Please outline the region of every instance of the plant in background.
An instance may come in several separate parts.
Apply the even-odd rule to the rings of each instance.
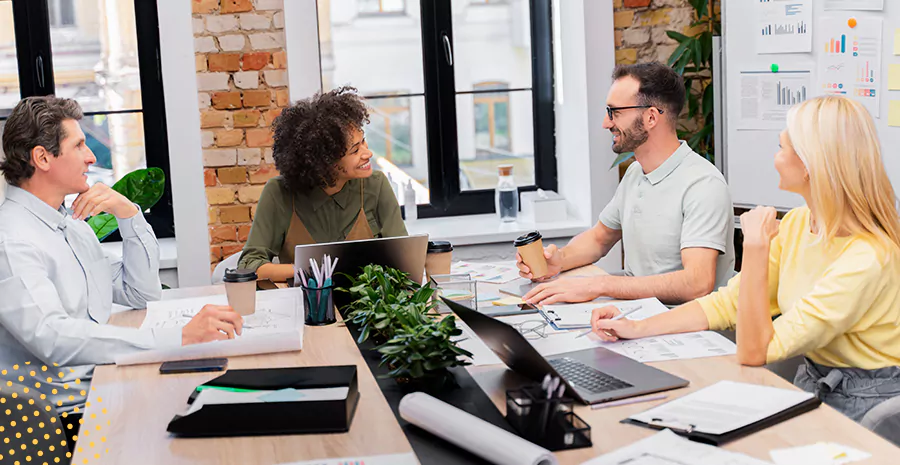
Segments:
[[[378,265],[367,265],[358,276],[347,276],[351,283],[349,289],[337,289],[351,294],[353,300],[349,307],[348,318],[359,327],[358,343],[362,343],[371,338],[377,345],[375,349],[382,355],[381,365],[390,367],[386,377],[401,379],[417,379],[446,376],[446,368],[468,365],[469,361],[461,360],[460,356],[473,356],[468,352],[458,347],[450,338],[461,334],[455,323],[455,317],[451,315],[441,318],[434,310],[437,304],[433,299],[434,289],[414,282],[404,273],[395,269]]]
[[[712,38],[721,34],[721,23],[720,12],[715,0],[688,0],[695,11],[696,19],[691,25],[691,33],[687,35],[674,31],[667,31],[667,36],[680,43],[668,59],[668,65],[684,77],[686,90],[687,108],[686,121],[681,121],[678,130],[679,138],[685,140],[694,151],[707,158],[710,162],[714,162],[714,117],[713,113],[714,97],[712,82]],[[696,123],[696,129],[691,128]]]
[[[165,174],[161,168],[152,168],[140,169],[129,173],[113,185],[112,189],[118,192],[140,207],[142,211],[147,211],[161,199],[165,188]],[[88,223],[92,228],[100,242],[118,229],[117,219],[112,215],[105,212],[88,218]]]

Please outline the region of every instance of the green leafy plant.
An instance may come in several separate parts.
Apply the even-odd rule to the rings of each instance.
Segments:
[[[455,323],[455,317],[451,315],[441,318],[434,310],[437,304],[433,299],[434,289],[414,282],[404,273],[395,269],[378,265],[367,265],[358,276],[345,275],[351,282],[350,288],[337,290],[349,293],[353,299],[349,306],[348,318],[359,327],[358,343],[362,343],[371,338],[382,357],[381,365],[391,368],[386,377],[401,379],[416,379],[444,376],[447,368],[468,365],[468,361],[460,360],[460,356],[471,356],[472,354],[458,347],[450,338],[461,334]]]
[[[129,173],[113,185],[112,189],[118,192],[139,206],[144,212],[155,205],[161,198],[165,189],[165,175],[162,169],[153,167],[153,168],[140,169]],[[117,219],[113,215],[106,213],[101,213],[88,219],[88,223],[94,231],[98,240],[102,241],[118,229]]]
[[[721,23],[720,12],[715,0],[688,0],[695,12],[695,20],[691,25],[691,33],[686,35],[676,31],[667,31],[667,35],[679,44],[669,57],[668,64],[685,79],[687,106],[686,120],[681,120],[678,131],[679,138],[685,140],[695,152],[707,158],[710,162],[714,162],[714,118],[713,114],[714,100],[712,78],[713,37],[721,34]],[[696,129],[691,128],[696,123]]]

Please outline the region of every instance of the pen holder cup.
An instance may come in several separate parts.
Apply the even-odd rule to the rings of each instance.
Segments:
[[[549,400],[540,395],[542,391],[539,386],[507,391],[507,402],[506,419],[521,437],[547,449],[553,451],[591,447],[591,427],[573,412],[574,401],[567,398]]]
[[[305,324],[309,326],[319,326],[331,324],[336,322],[335,309],[333,300],[334,286],[312,287],[301,285],[303,296],[303,303],[305,319]]]

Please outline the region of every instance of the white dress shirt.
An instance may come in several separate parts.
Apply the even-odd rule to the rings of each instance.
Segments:
[[[61,411],[69,411],[84,404],[94,364],[112,363],[117,355],[154,348],[181,346],[181,329],[145,330],[107,325],[113,302],[133,308],[145,308],[147,301],[160,300],[159,247],[153,231],[140,212],[131,218],[117,220],[123,241],[123,255],[121,260],[112,261],[106,257],[92,229],[86,222],[73,219],[62,206],[58,211],[23,189],[9,185],[6,200],[0,207],[0,367],[8,373],[3,379],[38,388]]]

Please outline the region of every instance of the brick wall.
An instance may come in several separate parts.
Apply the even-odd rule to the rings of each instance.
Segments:
[[[201,111],[201,126],[203,150],[204,180],[209,208],[210,260],[213,265],[232,254],[239,252],[247,238],[260,194],[266,181],[277,174],[273,163],[271,123],[289,103],[284,36],[283,0],[192,0],[198,94]]]
[[[687,0],[614,0],[614,15],[616,55],[616,62],[620,64],[631,64],[639,62],[659,61],[665,63],[678,44],[666,35],[666,30],[673,30],[687,34],[694,19],[694,11]]]

